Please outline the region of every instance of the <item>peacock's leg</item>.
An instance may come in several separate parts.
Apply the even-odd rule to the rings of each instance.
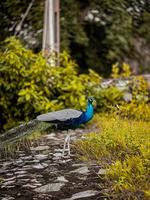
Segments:
[[[68,152],[68,156],[70,156],[71,155],[70,150],[70,135],[69,133],[68,142],[67,140]]]
[[[62,155],[64,156],[65,154],[66,149],[67,151],[66,146],[68,144],[68,140],[70,136],[69,132],[67,130],[67,135],[64,141],[64,143]]]

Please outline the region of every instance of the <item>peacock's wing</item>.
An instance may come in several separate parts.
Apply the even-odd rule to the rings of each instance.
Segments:
[[[77,110],[71,109],[66,109],[62,110],[53,112],[51,112],[37,116],[37,118],[39,121],[50,122],[57,122],[57,123],[66,121],[70,119],[78,118],[82,113],[82,112]]]

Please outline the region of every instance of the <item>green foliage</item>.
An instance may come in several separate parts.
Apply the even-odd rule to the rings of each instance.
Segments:
[[[100,133],[92,133],[87,136],[85,140],[79,141],[78,140],[76,148],[82,159],[87,160],[96,160],[102,167],[107,169],[105,177],[105,188],[107,188],[109,196],[115,199],[142,199],[146,200],[149,196],[149,190],[150,182],[149,178],[150,168],[150,134],[149,136],[150,128],[150,122],[137,121],[131,120],[123,120],[117,116],[106,115],[100,116],[97,115],[94,121],[100,129]]]
[[[112,74],[111,76],[116,79],[116,78],[125,79],[123,78],[128,78],[129,82],[127,88],[128,86],[128,93],[129,91],[132,96],[132,99],[129,103],[121,101],[115,104],[119,104],[120,102],[119,109],[119,114],[124,117],[131,117],[135,119],[140,119],[149,120],[150,113],[149,96],[150,85],[149,84],[144,78],[143,76],[137,76],[130,78],[131,72],[130,66],[126,63],[123,63],[122,66],[118,66],[120,65],[117,63],[112,66]]]
[[[100,88],[95,91],[95,96],[97,104],[97,107],[98,111],[103,112],[101,111],[106,112],[111,112],[116,110],[116,105],[121,103],[123,100],[123,92],[118,89],[118,88],[114,86],[111,86],[107,88]]]
[[[36,54],[25,48],[23,46],[19,41],[12,37],[5,40],[0,51],[0,72],[1,78],[0,82],[1,92],[0,104],[1,114],[1,125],[5,124],[4,129],[10,128],[16,125],[17,121],[27,121],[34,118],[39,114],[69,107],[73,107],[79,109],[83,109],[85,106],[87,96],[94,96],[97,102],[97,111],[104,112],[112,112],[116,111],[116,105],[119,105],[119,109],[118,113],[122,116],[148,120],[150,111],[149,104],[149,96],[148,89],[149,87],[146,81],[142,78],[135,78],[130,84],[132,96],[133,97],[131,102],[127,103],[123,101],[123,92],[115,86],[110,86],[106,88],[100,86],[102,79],[99,75],[90,69],[88,74],[79,74],[77,65],[65,51],[60,55],[59,62],[59,66],[55,67],[51,66],[40,53]],[[119,68],[117,64],[113,66],[113,72],[112,76],[115,78],[119,77],[124,78],[130,75],[129,65],[125,63]]]
[[[14,126],[16,121],[22,121],[32,119],[38,114],[45,112],[52,111],[71,106],[78,107],[76,108],[80,109],[84,107],[86,102],[86,95],[94,95],[93,88],[100,84],[101,79],[94,71],[90,70],[88,75],[78,75],[78,68],[74,61],[72,61],[68,54],[65,52],[60,55],[60,67],[54,67],[49,65],[43,57],[41,53],[35,54],[31,51],[24,48],[20,42],[14,38],[8,38],[3,45],[4,50],[0,52],[0,72],[1,78],[0,82],[1,92],[1,96],[0,103],[2,124],[6,124],[4,128],[8,128]]]
[[[131,70],[129,64],[125,63],[122,64],[122,66],[118,66],[120,65],[117,63],[113,65],[112,68],[112,75],[111,73],[112,78],[126,78],[130,77],[131,74]]]
[[[91,68],[107,76],[111,73],[111,65],[116,62],[123,62],[127,60],[134,64],[137,63],[135,69],[142,65],[142,71],[149,71],[149,64],[150,66],[149,56],[150,26],[149,27],[150,15],[150,7],[149,0],[98,0],[89,1],[69,0],[71,1],[61,0],[60,3],[61,16],[60,14],[61,45],[61,49],[67,50],[80,66],[82,71],[87,70],[87,68]],[[44,0],[35,1],[22,26],[22,30],[17,37],[22,38],[27,46],[37,51],[41,48],[42,34],[41,30],[43,27]],[[0,15],[0,41],[3,41],[6,37],[14,35],[14,30],[20,21],[22,16],[31,2],[31,0],[21,1],[23,0],[6,0],[1,2],[0,7],[1,12]],[[142,39],[144,46],[143,48],[140,42]]]
[[[150,120],[150,112],[149,95],[149,85],[147,81],[141,76],[140,76],[132,79],[130,85],[131,83],[132,92],[131,90],[132,98],[131,102],[127,103],[122,103],[122,104],[119,109],[121,111],[119,111],[121,116],[130,117],[138,119]]]

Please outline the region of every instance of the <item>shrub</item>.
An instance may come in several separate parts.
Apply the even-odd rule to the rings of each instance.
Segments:
[[[130,82],[130,86],[131,90],[132,100],[129,102],[128,103],[122,102],[122,104],[120,107],[120,112],[121,116],[131,118],[138,119],[138,120],[142,119],[146,120],[150,120],[150,113],[149,90],[150,88],[148,82],[141,76],[137,76],[139,77],[134,77]]]
[[[13,37],[5,40],[5,41],[0,52],[0,72],[1,78],[0,82],[1,92],[0,106],[1,114],[1,125],[5,124],[4,128],[9,128],[15,125],[17,121],[22,121],[32,119],[38,114],[45,112],[61,109],[61,108],[73,106],[79,109],[84,107],[85,103],[86,95],[93,95],[93,89],[95,86],[100,84],[101,79],[94,71],[90,70],[88,75],[78,75],[78,68],[74,61],[72,61],[68,54],[64,51],[60,56],[60,67],[54,67],[47,63],[45,59],[41,53],[35,54],[31,51],[23,47],[19,40],[17,40]]]

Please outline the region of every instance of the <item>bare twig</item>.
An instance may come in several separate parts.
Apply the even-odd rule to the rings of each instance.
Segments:
[[[30,10],[35,0],[32,0],[27,8],[25,13],[23,15],[21,20],[17,26],[16,26],[14,35],[17,35],[21,30],[22,25]]]

